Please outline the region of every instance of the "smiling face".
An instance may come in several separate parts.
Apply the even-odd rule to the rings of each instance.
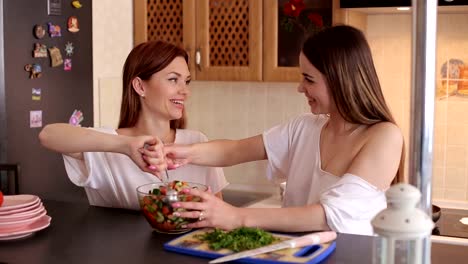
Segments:
[[[314,67],[304,55],[301,51],[299,59],[299,64],[300,70],[303,76],[302,80],[298,87],[298,92],[303,93],[306,97],[310,106],[312,113],[317,114],[326,114],[330,113],[333,105],[333,101],[329,93],[324,75]]]
[[[169,65],[160,71],[153,74],[148,81],[141,80],[141,84],[142,88],[139,92],[141,96],[142,110],[150,112],[151,116],[156,116],[162,119],[171,120],[180,119],[183,115],[184,105],[185,101],[190,94],[189,85],[191,78],[187,63],[183,57],[176,57]]]

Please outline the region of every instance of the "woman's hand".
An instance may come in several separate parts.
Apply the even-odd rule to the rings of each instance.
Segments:
[[[199,202],[178,202],[171,204],[175,208],[184,208],[191,211],[175,212],[174,215],[186,218],[193,218],[198,219],[198,221],[187,225],[187,228],[215,227],[227,230],[231,230],[241,226],[242,222],[240,212],[240,208],[235,207],[225,202],[208,192],[204,192],[196,189],[188,189],[184,191],[192,195],[200,197],[203,201]]]
[[[193,145],[173,144],[168,144],[164,146],[164,151],[166,156],[167,168],[170,169],[175,169],[186,164],[190,163],[191,159],[190,157],[191,155],[191,146]]]
[[[155,175],[161,179],[162,172],[164,172],[167,167],[164,155],[162,142],[159,139],[152,136],[139,136],[135,137],[131,137],[128,144],[128,149],[126,154],[134,161],[141,170]]]

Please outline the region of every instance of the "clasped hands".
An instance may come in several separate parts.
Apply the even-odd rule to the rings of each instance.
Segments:
[[[170,170],[175,169],[189,162],[188,155],[189,145],[182,145],[164,144],[159,138],[151,136],[138,136],[136,137],[129,137],[128,145],[126,154],[130,157],[141,170],[152,174],[156,176],[161,180],[163,173],[166,169]]]

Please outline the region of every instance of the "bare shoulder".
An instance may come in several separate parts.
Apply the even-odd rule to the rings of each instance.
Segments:
[[[387,122],[382,122],[369,126],[367,130],[366,129],[365,141],[361,149],[358,154],[354,159],[352,164],[349,169],[349,173],[359,176],[378,188],[383,190],[388,187],[395,176],[398,170],[401,158],[401,154],[403,149],[403,136],[399,127],[393,123]]]
[[[395,144],[402,143],[403,141],[403,136],[401,131],[399,127],[396,125],[390,122],[380,122],[378,123],[373,125],[368,128],[368,132],[367,139],[368,137],[368,142],[379,141],[385,141],[382,143],[391,144]]]

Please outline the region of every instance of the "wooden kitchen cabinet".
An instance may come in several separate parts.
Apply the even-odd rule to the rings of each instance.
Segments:
[[[134,36],[135,44],[148,40],[162,39],[183,47],[190,53],[190,69],[194,80],[253,81],[275,81],[296,82],[301,79],[297,60],[302,40],[299,31],[294,31],[285,34],[282,30],[284,19],[285,5],[292,0],[139,0],[134,0]],[[350,12],[339,8],[339,0],[304,0],[306,14],[317,13],[321,15],[325,26],[338,23],[355,24],[365,24],[364,20]],[[282,51],[289,53],[283,56]]]
[[[190,69],[194,80],[258,81],[262,81],[262,0],[179,0],[175,1],[159,0],[134,0],[134,39],[136,44],[149,40],[164,40],[183,47],[190,53]]]

